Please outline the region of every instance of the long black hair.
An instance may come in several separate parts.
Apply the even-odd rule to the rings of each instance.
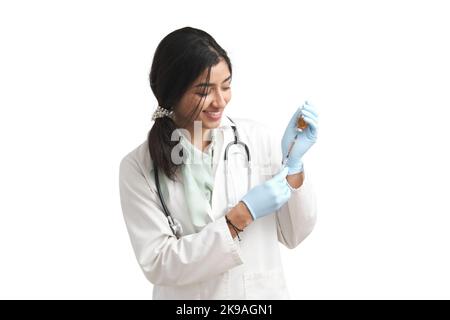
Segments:
[[[202,73],[207,69],[207,78],[205,82],[209,84],[211,67],[219,63],[221,58],[227,63],[231,76],[232,68],[230,60],[226,52],[214,39],[211,35],[202,30],[190,27],[185,27],[174,31],[165,36],[158,45],[154,55],[149,78],[151,88],[160,106],[172,111],[184,94]],[[178,127],[170,117],[157,118],[148,134],[148,144],[151,158],[155,166],[163,170],[166,176],[173,180],[179,164],[174,164],[171,159],[172,148],[177,145],[178,141],[171,141],[172,132]],[[201,111],[200,103],[203,98],[192,112],[186,123],[194,120]],[[203,88],[203,94],[207,89],[206,84]]]

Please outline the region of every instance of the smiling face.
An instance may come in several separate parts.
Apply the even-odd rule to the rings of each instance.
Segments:
[[[206,81],[208,70],[205,70],[193,83],[184,94],[179,103],[174,109],[174,120],[180,128],[186,121],[192,117],[193,112],[198,113],[195,109],[198,104],[201,110],[194,121],[202,121],[202,128],[207,130],[218,127],[225,108],[231,98],[231,75],[227,63],[222,58],[217,65],[211,67],[210,80],[208,86],[204,87]],[[193,128],[193,121],[187,123],[184,127],[192,132]]]

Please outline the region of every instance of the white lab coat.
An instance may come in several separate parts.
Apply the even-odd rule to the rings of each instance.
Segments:
[[[127,228],[137,260],[146,277],[153,285],[153,299],[289,299],[289,294],[286,286],[281,262],[278,241],[289,248],[294,248],[311,233],[315,223],[316,211],[315,199],[306,172],[304,184],[298,189],[293,191],[290,200],[274,214],[270,214],[251,223],[240,235],[242,242],[232,238],[224,217],[227,212],[227,203],[225,195],[224,151],[227,144],[234,139],[229,119],[223,115],[219,129],[214,156],[215,165],[213,171],[215,175],[212,203],[212,209],[209,215],[210,223],[199,232],[195,233],[184,202],[183,185],[179,182],[170,182],[168,187],[170,198],[165,200],[167,206],[173,216],[181,222],[185,236],[178,240],[174,237],[163,212],[156,190],[153,173],[153,167],[146,141],[124,157],[120,165],[120,193],[122,209]],[[272,177],[281,167],[281,148],[279,143],[265,126],[254,121],[232,118],[235,123],[241,139],[249,146],[252,159],[252,187]],[[244,160],[244,153],[238,148],[229,154],[233,203],[237,203],[247,191],[247,173]]]

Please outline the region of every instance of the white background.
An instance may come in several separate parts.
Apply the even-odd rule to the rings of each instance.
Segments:
[[[321,116],[319,140],[305,158],[305,167],[315,186],[319,208],[317,225],[312,234],[296,249],[281,251],[292,297],[297,299],[450,298],[449,142],[450,24],[448,3],[444,1],[175,1],[1,1],[0,6],[0,193],[0,298],[87,298],[151,298],[151,285],[142,274],[133,253],[121,212],[118,189],[118,168],[123,156],[144,141],[151,124],[150,118],[156,103],[149,86],[148,76],[155,47],[167,33],[184,26],[201,28],[210,33],[228,52],[233,64],[233,98],[227,114],[237,117],[249,117],[276,127],[281,134],[295,109],[306,99],[317,106]]]

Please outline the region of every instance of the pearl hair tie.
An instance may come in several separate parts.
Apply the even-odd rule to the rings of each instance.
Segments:
[[[164,108],[160,106],[159,105],[153,114],[152,119],[152,120],[159,119],[157,118],[170,117],[173,113],[173,111],[169,111],[169,110]]]

